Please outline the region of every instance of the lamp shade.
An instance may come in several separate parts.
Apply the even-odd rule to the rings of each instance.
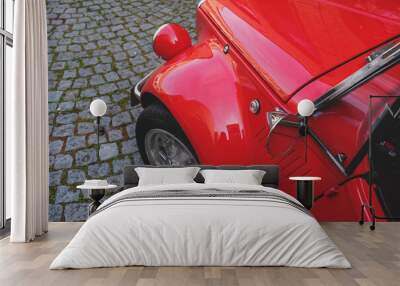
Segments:
[[[92,101],[90,105],[90,111],[93,116],[99,117],[103,116],[106,112],[107,110],[107,106],[105,102],[103,100],[99,99],[96,99]]]
[[[300,115],[304,117],[308,117],[312,115],[313,114],[315,110],[315,106],[313,102],[311,100],[307,99],[304,99],[300,101],[297,106],[297,110]]]

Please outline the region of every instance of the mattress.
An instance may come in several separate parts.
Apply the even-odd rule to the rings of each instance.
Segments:
[[[110,267],[141,265],[148,266],[276,266],[350,268],[350,264],[343,254],[330,239],[312,215],[294,198],[277,189],[252,185],[226,184],[193,184],[164,185],[135,187],[121,192],[107,199],[84,224],[72,240],[50,265],[50,269]]]

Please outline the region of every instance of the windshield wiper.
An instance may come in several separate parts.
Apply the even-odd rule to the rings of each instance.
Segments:
[[[377,51],[368,56],[368,63],[363,67],[342,81],[314,102],[316,107],[316,111],[318,111],[329,106],[337,100],[348,94],[348,93],[390,68],[400,62],[400,40],[396,43],[392,43]]]

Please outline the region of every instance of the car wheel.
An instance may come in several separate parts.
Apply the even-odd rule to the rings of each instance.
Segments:
[[[145,164],[158,165],[165,165],[180,166],[198,164],[198,159],[189,141],[177,122],[166,108],[158,104],[154,104],[145,108],[138,118],[136,126],[136,139],[140,154]]]

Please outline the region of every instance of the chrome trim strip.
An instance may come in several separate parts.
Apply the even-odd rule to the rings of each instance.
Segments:
[[[387,45],[386,48],[381,49],[378,54],[376,53],[369,58],[368,63],[333,87],[314,102],[317,111],[329,106],[352,91],[376,76],[384,72],[391,67],[399,63],[400,63],[400,41],[396,40],[394,44]]]
[[[137,100],[140,101],[141,95],[141,89],[143,86],[145,82],[153,72],[154,70],[150,72],[137,83],[134,87],[134,94]]]

